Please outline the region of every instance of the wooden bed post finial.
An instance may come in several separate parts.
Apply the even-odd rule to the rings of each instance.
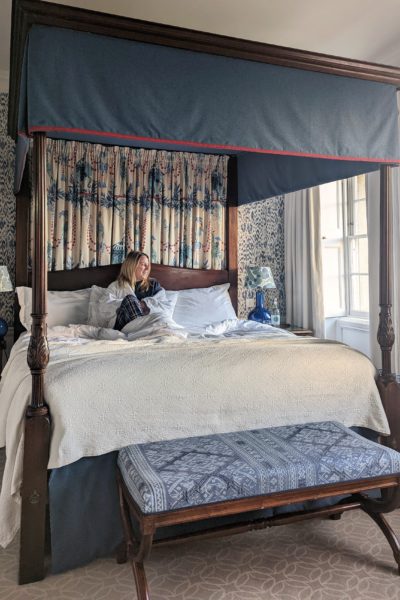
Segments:
[[[30,342],[28,352],[28,362],[32,376],[32,387],[31,402],[27,409],[25,420],[22,496],[21,509],[21,533],[19,583],[26,583],[41,580],[44,576],[45,532],[47,493],[47,469],[49,453],[50,429],[49,412],[44,400],[44,373],[49,360],[49,353],[46,332],[47,263],[46,256],[47,249],[46,238],[47,221],[46,166],[46,138],[44,133],[36,133],[34,137],[33,155],[35,180],[34,185],[34,248],[32,266],[32,325]]]

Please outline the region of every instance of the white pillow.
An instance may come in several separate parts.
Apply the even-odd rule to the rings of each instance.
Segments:
[[[225,284],[212,286],[207,288],[198,288],[178,291],[178,297],[173,314],[173,321],[189,330],[194,328],[203,327],[215,322],[219,322],[228,319],[237,319],[228,291],[230,284]]]
[[[117,297],[111,293],[109,289],[93,285],[90,292],[90,296],[88,316],[88,324],[97,327],[113,327],[115,323],[117,309],[120,307],[123,297]]]
[[[59,325],[68,325],[72,323],[79,324],[86,324],[88,321],[88,312],[90,292],[90,288],[81,290],[63,291],[47,291],[47,323],[50,328]],[[20,306],[20,320],[23,326],[29,331],[31,327],[32,321],[31,315],[32,311],[32,288],[22,286],[16,288],[18,299]]]
[[[168,291],[161,289],[158,293],[151,297],[144,298],[143,300],[149,308],[151,313],[157,313],[171,320],[174,311],[178,296],[178,292],[174,291]]]
[[[90,296],[88,320],[88,324],[98,327],[114,327],[116,316],[116,310],[120,307],[123,297],[118,297],[107,288],[103,288],[96,286],[92,286]],[[178,296],[178,292],[171,292],[166,296],[165,290],[162,289],[153,297],[144,298],[144,301],[147,305],[152,313],[159,313],[171,318]]]

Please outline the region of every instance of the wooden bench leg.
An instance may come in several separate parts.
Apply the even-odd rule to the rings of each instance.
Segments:
[[[135,581],[138,600],[150,600],[149,590],[143,562],[136,562],[132,561],[132,568],[134,576]]]
[[[381,490],[381,499],[371,499],[361,495],[361,502],[360,502],[362,510],[372,518],[384,534],[392,550],[396,562],[398,566],[398,572],[400,576],[400,544],[399,540],[382,513],[388,513],[398,508],[400,504],[400,485],[395,488],[385,489]]]
[[[380,513],[375,513],[370,511],[363,507],[364,512],[370,516],[375,522],[381,530],[385,536],[392,550],[394,558],[397,564],[398,568],[398,573],[400,576],[400,544],[398,539],[393,530],[388,523],[384,516]]]
[[[150,595],[146,576],[143,561],[149,556],[152,545],[154,533],[154,528],[150,525],[148,528],[143,521],[140,522],[141,532],[139,543],[135,538],[128,505],[125,498],[121,483],[120,475],[118,478],[118,484],[120,508],[125,538],[125,544],[118,548],[117,558],[117,562],[126,562],[127,557],[131,560],[138,600],[150,600]]]

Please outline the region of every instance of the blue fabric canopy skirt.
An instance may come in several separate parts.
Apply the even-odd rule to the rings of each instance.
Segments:
[[[40,131],[49,136],[101,143],[193,151],[225,153],[238,156],[239,202],[245,203],[377,169],[380,163],[400,163],[397,116],[396,88],[392,85],[199,52],[51,27],[33,26],[29,33],[22,76],[19,112],[19,129],[22,147],[24,136]]]

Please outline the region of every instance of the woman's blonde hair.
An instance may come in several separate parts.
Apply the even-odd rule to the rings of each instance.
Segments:
[[[127,255],[124,261],[121,265],[120,273],[119,273],[117,281],[119,286],[123,287],[128,283],[134,290],[136,283],[135,272],[139,262],[140,258],[145,257],[150,261],[147,254],[139,251],[130,251]],[[148,291],[150,284],[148,276],[150,272],[149,270],[147,277],[141,281],[140,288],[144,291]]]

